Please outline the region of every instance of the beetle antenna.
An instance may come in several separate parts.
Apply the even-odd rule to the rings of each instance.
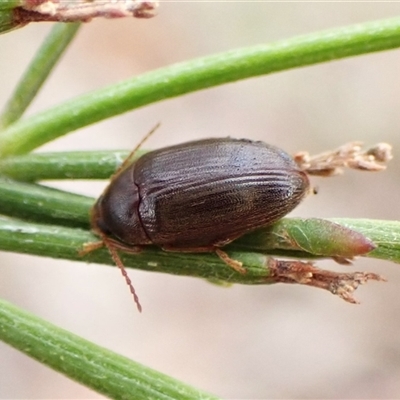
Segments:
[[[137,308],[139,312],[142,312],[142,307],[140,303],[138,295],[137,295],[131,280],[121,259],[115,247],[110,243],[109,242],[106,237],[103,236],[102,238],[105,245],[109,251],[111,256],[113,260],[120,270],[128,286],[136,304]]]
[[[132,150],[128,156],[118,168],[114,175],[116,175],[128,166],[128,165],[135,154],[141,147],[148,138],[160,127],[161,123],[159,121],[140,141],[136,147]]]

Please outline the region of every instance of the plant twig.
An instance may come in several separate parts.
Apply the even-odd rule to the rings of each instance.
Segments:
[[[396,48],[400,46],[400,17],[392,19],[372,22],[320,32],[274,43],[236,50],[174,65],[147,73],[112,86],[76,98],[17,123],[5,130],[0,138],[0,157],[26,153],[69,132],[99,121],[152,103],[199,90],[247,78],[357,55]],[[74,118],[69,118],[73,112]]]
[[[77,151],[75,152],[39,153],[8,157],[0,160],[0,173],[22,181],[30,181],[70,179],[108,179],[129,155],[128,151]],[[386,164],[392,159],[391,146],[385,143],[379,143],[366,150],[362,149],[360,142],[351,142],[332,151],[328,151],[311,157],[307,151],[299,152],[294,155],[295,162],[310,175],[330,176],[342,173],[344,167],[365,171],[381,171],[386,169]],[[134,152],[134,157],[128,161],[133,162],[149,150],[141,149]]]
[[[24,183],[13,181],[0,177],[0,214],[13,216],[30,221],[38,221],[44,223],[58,224],[66,226],[88,228],[89,226],[89,210],[93,203],[93,199],[88,197],[62,191],[43,186]]]
[[[111,151],[107,150],[105,151],[88,151],[32,153],[24,155],[8,157],[0,160],[0,173],[21,181],[31,182],[47,180],[76,179],[109,179],[110,177],[128,156],[130,152],[125,150]],[[137,150],[132,161],[144,154],[147,150]]]
[[[24,0],[4,0],[0,2],[0,34],[2,34],[12,30],[23,26],[24,24],[15,20],[14,15],[14,8],[21,6]]]
[[[113,399],[130,400],[144,400],[153,399],[174,400],[178,399],[195,400],[199,399],[210,400],[217,400],[216,397],[122,356],[71,333],[10,304],[4,300],[0,300],[0,339],[29,356],[78,382],[100,393]]]
[[[346,274],[322,270],[316,267],[310,262],[276,260],[272,257],[248,251],[235,251],[232,244],[229,251],[230,257],[242,263],[247,273],[243,274],[234,270],[213,253],[197,254],[173,252],[165,252],[158,248],[149,246],[145,248],[138,254],[121,253],[121,260],[125,266],[150,271],[204,278],[212,280],[232,283],[249,284],[295,283],[325,289],[351,303],[357,303],[352,294],[357,287],[371,279],[376,280],[384,280],[380,276],[372,273],[354,272]],[[10,218],[0,216],[0,250],[39,255],[50,257],[115,265],[107,249],[100,249],[81,257],[80,252],[86,243],[97,241],[96,237],[88,231],[57,226],[29,223]]]
[[[81,24],[74,24],[56,24],[53,28],[33,59],[19,83],[16,87],[10,99],[6,105],[0,117],[0,129],[3,129],[18,120],[30,104],[70,43],[75,36]]]
[[[74,22],[87,22],[97,17],[112,18],[134,17],[139,18],[150,18],[154,16],[158,4],[157,0],[115,0],[111,1],[97,0],[93,0],[89,1],[85,0],[24,0],[22,5],[14,10],[14,16],[15,20],[23,24],[31,22],[52,21],[56,21],[65,23]]]
[[[239,238],[227,247],[237,252],[251,252],[301,258],[329,257],[350,258],[357,255],[363,255],[374,258],[378,258],[400,263],[400,222],[363,219],[332,219],[328,220],[313,218],[306,219],[298,218],[284,218],[271,226],[263,228]],[[88,229],[89,225],[89,211],[95,200],[91,198],[39,185],[14,181],[0,177],[0,214],[26,219],[30,221]],[[18,252],[18,247],[10,250]],[[95,241],[92,237],[86,241]]]
[[[79,255],[86,243],[99,241],[97,237],[87,230],[22,221],[12,218],[0,216],[0,250],[11,251],[48,257],[99,263],[100,264],[115,265],[107,249],[103,248],[83,256]],[[268,257],[258,253],[244,252],[230,252],[231,255],[244,263],[248,269],[248,273],[242,276],[227,265],[216,255],[207,253],[201,254],[166,252],[154,247],[148,246],[140,254],[136,255],[121,253],[121,257],[125,266],[150,271],[205,278],[212,278],[224,281],[250,284],[265,283],[269,273],[266,264]]]

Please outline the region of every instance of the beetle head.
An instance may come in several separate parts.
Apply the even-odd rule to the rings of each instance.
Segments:
[[[93,230],[100,234],[100,236],[113,237],[127,245],[135,245],[148,244],[150,242],[141,224],[138,208],[140,200],[139,191],[133,180],[133,167],[130,167],[113,177],[110,184],[97,201],[92,210],[91,221]]]

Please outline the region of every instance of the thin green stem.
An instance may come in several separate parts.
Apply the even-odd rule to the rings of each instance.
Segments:
[[[54,26],[41,46],[18,84],[0,116],[0,129],[4,129],[19,119],[30,104],[70,43],[75,36],[80,26],[80,23],[65,24],[59,23]]]
[[[23,4],[23,0],[4,0],[0,2],[0,10],[9,10],[22,5]]]
[[[246,257],[247,253],[256,254],[256,269],[266,264],[262,255],[269,254],[290,257],[310,258],[317,257],[341,257],[345,258],[363,254],[372,249],[371,242],[379,246],[366,256],[384,259],[400,263],[400,222],[394,221],[335,219],[331,222],[323,219],[289,219],[285,218],[273,225],[248,234],[238,239],[226,248],[236,253],[235,258]],[[34,184],[18,182],[0,178],[0,214],[21,218],[35,222],[88,229],[89,225],[89,210],[94,203],[94,199]],[[16,236],[18,232],[13,230],[9,232],[4,231],[5,237],[0,240],[0,249],[19,252],[25,250],[30,252],[30,247],[20,243]],[[58,253],[51,246],[52,241],[63,228],[57,226],[56,233],[50,232],[50,238],[42,240],[51,248],[36,248],[35,237],[26,239],[34,246],[33,254],[56,257]],[[77,239],[81,235],[76,232],[66,239],[70,246],[74,235],[78,241],[74,243],[74,251],[59,256],[79,260],[76,249],[81,247],[85,241],[97,240],[87,232],[83,233],[85,239]],[[208,270],[203,264],[219,261],[215,256],[205,254],[194,258],[202,264],[203,272]],[[174,258],[178,253],[167,253],[159,251],[164,261],[167,254],[172,257],[172,263],[177,262]],[[49,233],[40,224],[34,231]],[[189,255],[182,253],[178,257],[182,257],[183,264]],[[112,263],[106,251],[106,258],[102,262]],[[187,272],[184,266],[179,265],[177,269]],[[6,242],[16,240],[7,247]],[[149,260],[145,259],[144,269]]]
[[[233,259],[242,263],[245,273],[236,272],[216,255],[211,253],[203,253],[199,254],[175,252],[166,252],[156,247],[146,246],[140,253],[130,254],[119,252],[123,265],[141,270],[204,278],[215,283],[237,283],[251,285],[266,285],[280,282],[293,284],[294,283],[325,289],[352,303],[357,302],[352,295],[355,288],[371,279],[376,280],[382,280],[381,276],[371,273],[354,272],[350,273],[339,273],[321,270],[308,263],[297,261],[283,261],[263,254],[240,250],[235,252],[236,243],[224,249]],[[94,251],[84,256],[80,254],[85,244],[98,240],[89,231],[49,225],[35,224],[0,216],[0,250],[22,252],[27,254],[42,255],[49,257],[91,262],[114,265],[114,262],[105,248]],[[382,250],[378,257],[385,258],[389,248],[393,259],[399,261],[400,244],[391,242],[394,236],[399,234],[400,224],[396,226],[385,226],[385,221],[363,221],[359,225],[379,226],[380,239],[376,234],[377,230],[371,229],[371,238],[380,240]],[[394,228],[395,233],[389,233],[388,227]],[[289,257],[299,255],[294,253],[289,251]],[[304,257],[313,257],[308,253],[304,253]],[[315,240],[311,234],[310,239]]]
[[[120,83],[76,98],[58,106],[16,123],[5,130],[0,138],[0,157],[26,153],[69,132],[99,121],[152,103],[199,90],[252,77],[352,56],[396,48],[400,46],[400,17],[392,19],[366,23],[303,36],[275,43],[256,46],[232,51],[174,65],[147,73]]]
[[[14,19],[14,14],[12,9],[5,9],[1,10],[0,8],[0,34],[8,32],[19,27],[20,25]]]
[[[14,7],[15,8],[21,5],[23,0],[2,0],[0,3],[0,34],[8,32],[24,25],[15,19]]]
[[[147,400],[152,399],[165,400],[188,399],[192,400],[203,399],[216,400],[217,398],[213,396],[147,367],[108,350],[69,332],[12,305],[4,300],[0,300],[0,339],[29,356],[98,392],[113,399],[134,400]]]
[[[83,151],[69,152],[47,153],[31,153],[24,155],[8,157],[0,160],[0,173],[18,180],[29,182],[48,180],[73,179],[108,179],[116,170],[129,154],[129,151]],[[138,150],[132,159],[132,161],[144,154],[147,150]]]
[[[324,219],[314,218],[284,218],[271,226],[263,228],[239,238],[230,245],[237,251],[249,251],[286,257],[305,258],[316,258],[333,257],[337,259],[351,258],[358,255],[400,263],[400,221],[392,221],[368,219],[357,219],[335,218]],[[371,252],[371,245],[376,246]]]
[[[378,247],[370,253],[367,254],[368,257],[390,261],[397,263],[400,263],[400,221],[383,221],[367,219],[334,218],[333,221],[346,227],[360,232],[373,241]]]
[[[93,205],[94,199],[88,197],[62,191],[47,187],[25,183],[17,182],[6,179],[0,177],[0,214],[18,217],[22,219],[47,223],[58,224],[66,226],[88,228],[89,226],[89,209]]]
[[[229,251],[229,255],[244,263],[248,272],[244,275],[236,272],[217,256],[209,253],[199,254],[168,252],[163,251],[158,248],[149,246],[139,254],[130,255],[121,253],[121,257],[125,266],[147,271],[160,272],[178,275],[197,277],[233,283],[252,284],[267,284],[270,271],[267,265],[269,257],[258,253]],[[83,257],[80,253],[86,243],[95,242],[100,240],[87,230],[21,221],[16,219],[0,216],[0,250],[37,255],[48,257],[90,262],[115,266],[114,262],[111,258],[109,252],[105,249],[96,250]]]

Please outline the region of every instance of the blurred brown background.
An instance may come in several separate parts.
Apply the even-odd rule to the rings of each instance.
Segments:
[[[359,259],[352,269],[373,271],[387,276],[389,283],[370,283],[355,293],[362,305],[352,306],[327,293],[309,288],[279,285],[268,287],[235,286],[226,290],[199,280],[131,270],[130,274],[144,306],[143,315],[138,314],[120,273],[115,268],[0,253],[0,296],[75,333],[188,383],[227,399],[313,398],[400,398],[400,269],[397,264]],[[196,138],[223,136],[245,137],[270,142],[292,153],[299,150],[322,151],[352,140],[361,140],[368,144],[384,141],[394,144],[395,157],[386,172],[377,174],[347,173],[342,177],[313,181],[320,189],[318,195],[307,199],[292,215],[305,216],[398,219],[400,194],[399,176],[400,122],[400,51],[394,50],[290,71],[223,86],[159,103],[89,127],[45,147],[50,150],[132,148],[145,133],[160,120],[162,125],[145,146],[152,148]],[[157,18],[149,20],[96,21],[84,26],[65,56],[28,112],[33,113],[83,93],[153,69],[192,58],[354,23],[400,15],[400,3],[259,3],[162,2]],[[0,398],[102,398],[96,394],[0,343]],[[50,28],[50,24],[31,25],[0,37],[0,104],[4,104],[17,80]],[[66,182],[56,186],[97,197],[106,183]],[[325,268],[340,270],[346,269],[328,261],[321,263]]]

